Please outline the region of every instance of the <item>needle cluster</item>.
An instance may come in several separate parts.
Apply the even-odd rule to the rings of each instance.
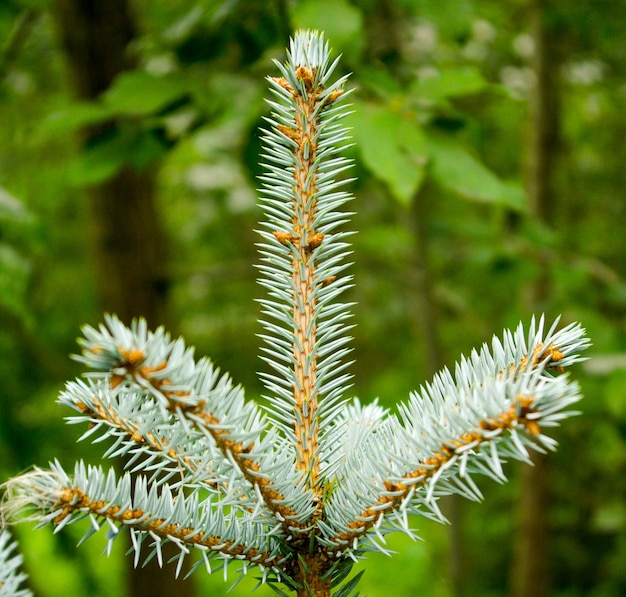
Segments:
[[[32,597],[31,591],[24,588],[20,588],[22,584],[26,579],[25,573],[21,571],[22,559],[21,555],[16,553],[17,545],[12,539],[8,531],[2,530],[0,533],[0,597]]]

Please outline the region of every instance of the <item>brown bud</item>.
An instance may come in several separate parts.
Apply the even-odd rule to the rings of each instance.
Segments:
[[[294,235],[286,232],[280,231],[273,231],[272,233],[277,240],[283,245],[287,246],[290,243],[294,244],[297,240],[297,237]]]
[[[124,365],[127,365],[131,367],[136,367],[139,363],[143,361],[145,357],[144,353],[139,349],[125,349],[121,347],[117,349],[124,360]]]
[[[307,238],[308,242],[306,246],[306,251],[310,253],[320,246],[324,238],[324,233],[312,233]]]
[[[324,100],[327,105],[329,105],[336,101],[338,98],[342,96],[344,92],[341,90],[335,90],[330,93]]]
[[[281,87],[286,90],[291,94],[293,95],[294,94],[294,90],[293,88],[285,78],[281,77],[272,77],[272,80],[278,84]]]
[[[306,91],[311,91],[314,83],[313,74],[309,69],[303,66],[299,66],[295,72],[297,78],[303,82],[305,87]]]
[[[295,142],[299,144],[301,135],[297,130],[287,126],[283,125],[278,125],[277,128],[281,133],[290,139],[294,140]]]

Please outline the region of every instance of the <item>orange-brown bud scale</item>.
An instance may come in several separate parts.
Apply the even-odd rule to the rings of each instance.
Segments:
[[[282,134],[296,142],[297,144],[301,144],[301,137],[300,132],[295,129],[291,127],[283,125],[278,125],[277,128]]]
[[[321,245],[324,238],[324,233],[314,233],[309,234],[307,239],[308,241],[306,246],[306,250],[307,254],[311,253]]]
[[[344,92],[341,90],[335,90],[326,96],[325,101],[326,104],[329,105],[333,103],[342,96]]]
[[[304,83],[305,91],[309,92],[313,89],[314,85],[315,69],[312,71],[304,66],[298,66],[295,72],[297,78]]]
[[[271,77],[271,79],[281,87],[293,95],[294,94],[294,90],[290,83],[284,78],[282,77]]]
[[[164,370],[168,365],[167,361],[164,361],[155,366],[145,365],[139,369],[139,374],[143,377],[147,378],[152,374]]]
[[[121,364],[123,366],[127,366],[133,368],[140,364],[145,358],[144,353],[139,349],[125,349],[121,347],[118,350],[123,360]]]
[[[295,244],[299,238],[292,234],[280,231],[273,231],[272,233],[274,236],[281,244],[286,246],[290,244]]]

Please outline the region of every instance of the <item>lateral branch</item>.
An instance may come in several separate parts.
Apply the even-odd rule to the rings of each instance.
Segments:
[[[236,464],[244,477],[251,485],[257,487],[267,507],[281,523],[288,534],[295,531],[303,532],[311,526],[298,520],[298,512],[285,504],[285,496],[274,488],[270,479],[262,473],[260,463],[252,458],[253,442],[245,445],[230,438],[229,433],[220,420],[206,409],[206,401],[201,400],[191,405],[177,400],[189,396],[189,392],[171,391],[172,379],[155,377],[154,373],[165,369],[168,363],[165,361],[154,367],[143,365],[145,357],[139,349],[129,349],[117,348],[124,360],[114,368],[125,373],[112,373],[110,383],[112,390],[128,379],[143,389],[148,384],[156,391],[168,400],[168,410],[185,417],[191,426],[202,433],[208,433],[223,456]],[[169,447],[167,441],[150,432],[140,433],[138,424],[114,414],[96,399],[97,410],[93,410],[81,402],[75,405],[84,413],[95,416],[126,432],[132,441],[146,444],[151,448],[178,462],[188,470],[192,471],[197,470],[198,464],[188,457],[177,452],[175,448]]]
[[[480,420],[474,430],[441,444],[439,451],[435,451],[429,458],[419,463],[417,467],[402,476],[406,481],[384,481],[385,493],[379,496],[376,503],[362,511],[356,519],[346,524],[349,530],[338,533],[330,539],[331,543],[344,547],[353,544],[355,540],[363,536],[377,524],[379,520],[390,512],[399,509],[409,495],[420,487],[424,487],[461,449],[470,444],[477,446],[492,441],[495,436],[494,431],[503,432],[521,426],[531,435],[537,437],[541,432],[540,425],[531,415],[538,411],[534,408],[535,396],[519,394],[512,402],[508,410],[492,418]],[[558,363],[564,355],[552,345],[546,348],[540,343],[534,349],[531,355],[523,358],[519,366],[513,366],[500,372],[500,377],[508,374],[517,375],[518,371],[536,367],[542,362],[547,361],[545,367],[560,372],[564,370]],[[331,552],[336,550],[326,548]],[[489,432],[487,437],[484,432]]]
[[[247,561],[267,567],[281,568],[281,556],[240,544],[215,535],[208,535],[203,531],[158,518],[151,518],[149,514],[141,509],[124,509],[117,505],[112,505],[102,500],[94,500],[83,491],[75,487],[67,487],[60,490],[60,496],[52,509],[62,509],[53,521],[57,526],[74,512],[88,513],[98,517],[105,518],[129,528],[152,533],[164,539],[175,539],[186,545],[204,548],[235,558]]]

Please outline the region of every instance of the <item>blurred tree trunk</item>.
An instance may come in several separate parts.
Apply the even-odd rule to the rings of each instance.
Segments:
[[[428,206],[428,192],[423,188],[412,200],[410,217],[408,220],[414,244],[411,281],[412,281],[411,296],[415,306],[411,314],[416,328],[425,346],[426,377],[431,378],[445,366],[444,350],[441,337],[440,319],[434,294],[434,283],[429,255],[428,230],[430,220]],[[449,521],[448,571],[450,579],[451,596],[460,597],[468,592],[464,589],[467,584],[463,500],[460,496],[452,494],[441,499],[442,510]]]
[[[559,80],[560,64],[558,48],[558,36],[553,23],[554,15],[547,0],[534,0],[530,8],[530,18],[534,47],[532,67],[536,78],[536,83],[530,99],[530,125],[528,142],[527,175],[527,188],[530,205],[530,215],[540,224],[549,226],[554,224],[553,215],[557,210],[558,198],[554,174],[561,147],[559,131]],[[515,540],[511,580],[513,597],[542,597],[550,593],[550,503],[548,491],[550,484],[549,463],[546,456],[536,453],[532,457],[534,467],[524,467],[521,471],[521,491],[518,512],[518,528]],[[526,301],[529,311],[541,312],[546,310],[550,296],[550,277],[548,260],[542,254],[538,278],[528,290]]]
[[[89,187],[88,194],[91,206],[91,237],[97,287],[102,308],[115,313],[127,323],[134,317],[144,316],[153,327],[166,319],[167,284],[164,269],[164,238],[159,223],[155,193],[155,169],[137,170],[127,167],[103,183]],[[118,74],[135,66],[136,62],[128,47],[136,36],[136,25],[127,0],[108,0],[100,2],[89,0],[54,0],[52,9],[76,94],[80,99],[94,99],[107,89]],[[174,595],[189,597],[195,594],[191,581],[176,581],[172,567],[161,570],[154,559],[143,568],[132,569],[132,559],[128,558],[129,571],[128,594],[134,597],[164,597]],[[115,126],[115,122],[83,130],[83,140],[86,145]]]
[[[92,209],[91,230],[93,256],[99,297],[103,308],[116,313],[127,324],[133,317],[144,316],[152,326],[165,320],[167,287],[164,269],[164,239],[159,225],[155,196],[155,170],[150,168],[139,171],[127,166],[107,181],[89,188],[88,193]],[[89,0],[56,0],[53,4],[54,14],[76,94],[80,99],[94,99],[107,89],[119,73],[134,68],[136,62],[129,47],[136,34],[136,27],[127,0],[108,0],[104,2],[93,2]],[[114,127],[117,123],[112,122],[83,130],[85,146]]]
[[[429,257],[428,232],[429,228],[428,191],[422,188],[412,200],[410,217],[403,220],[400,225],[408,226],[413,241],[414,251],[411,266],[411,297],[413,308],[410,315],[417,335],[425,345],[424,355],[426,366],[425,374],[429,378],[445,366],[441,335],[440,322],[433,290],[434,284]],[[368,14],[365,25],[367,33],[367,62],[372,63],[381,63],[392,72],[399,81],[414,78],[414,71],[406,68],[402,57],[401,40],[407,14],[401,4],[392,0],[382,0],[372,6],[372,12]],[[448,569],[452,597],[462,597],[466,583],[466,568],[463,499],[455,494],[442,499],[442,509],[451,524],[449,528]]]

